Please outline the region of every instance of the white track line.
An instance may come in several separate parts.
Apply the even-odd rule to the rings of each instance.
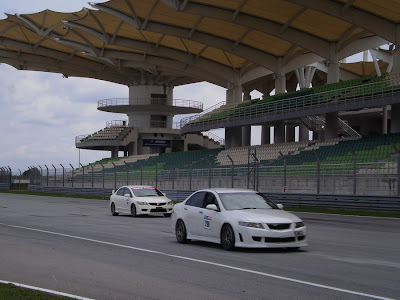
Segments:
[[[189,257],[174,255],[162,252],[119,244],[98,240],[92,239],[76,236],[60,233],[49,231],[26,227],[14,225],[4,224],[6,223],[0,223],[2,225],[9,227],[22,229],[49,234],[92,242],[107,245],[123,248],[160,255],[195,262],[210,265],[216,266],[224,268],[263,276],[292,282],[315,287],[346,293],[361,296],[377,299],[386,300],[394,300],[394,299],[360,292],[344,289],[334,287],[315,283],[282,276],[237,267],[213,262],[191,258]]]
[[[11,284],[16,286],[19,287],[32,290],[39,291],[47,293],[52,294],[59,296],[68,297],[73,299],[86,300],[94,300],[94,299],[78,296],[66,293],[56,291],[47,289],[45,289],[29,285],[22,284],[18,283],[0,280],[0,283],[7,284]]]

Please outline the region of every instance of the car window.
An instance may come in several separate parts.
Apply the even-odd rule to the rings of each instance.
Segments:
[[[127,194],[131,195],[130,196],[131,198],[132,195],[129,189],[130,188],[124,188],[124,195]]]
[[[123,187],[121,188],[117,191],[117,195],[122,196],[124,195],[124,189],[126,188]]]
[[[243,192],[239,193],[223,193],[219,194],[222,203],[226,210],[247,209],[279,209],[269,198],[259,193],[250,193]]]
[[[211,204],[215,204],[219,209],[219,206],[216,198],[214,194],[210,192],[207,192],[204,199],[203,207],[204,209],[207,205]]]
[[[157,189],[155,188],[132,188],[132,191],[136,198],[137,197],[147,197],[152,196],[150,197],[157,196],[164,196],[164,194]]]
[[[185,204],[191,206],[199,207],[203,207],[204,199],[206,192],[198,192],[193,195],[187,200]]]

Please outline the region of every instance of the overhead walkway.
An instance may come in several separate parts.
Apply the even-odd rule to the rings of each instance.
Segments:
[[[232,106],[226,106],[224,102],[215,106],[215,111],[206,110],[201,114],[185,118],[181,120],[181,132],[185,133],[210,130],[211,129],[248,125],[256,125],[279,120],[296,119],[305,117],[333,112],[375,107],[389,104],[400,103],[400,75],[396,73],[389,73],[376,78],[368,77],[363,77],[358,79],[320,86],[295,92],[280,94],[262,99],[255,99]]]

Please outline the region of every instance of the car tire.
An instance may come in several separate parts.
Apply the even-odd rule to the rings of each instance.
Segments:
[[[137,211],[136,207],[134,203],[132,203],[131,206],[131,216],[136,217],[137,215]]]
[[[172,214],[170,213],[164,213],[164,217],[171,217]]]
[[[235,248],[235,237],[234,232],[231,226],[229,225],[225,225],[222,227],[221,234],[221,244],[224,250],[231,251]]]
[[[184,244],[190,242],[189,238],[188,240],[187,237],[187,233],[185,225],[183,221],[182,220],[178,220],[175,227],[175,232],[176,238],[178,242]]]
[[[110,207],[112,216],[117,216],[120,214],[116,212],[115,208],[115,204],[113,203],[112,202]]]

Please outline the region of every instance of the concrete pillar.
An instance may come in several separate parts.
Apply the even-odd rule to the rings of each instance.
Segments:
[[[251,144],[251,126],[249,125],[247,126],[242,126],[242,146],[250,146]],[[245,102],[251,100],[251,98],[250,91],[248,90],[244,91],[243,92],[243,102]]]
[[[293,125],[286,125],[286,136],[285,140],[287,143],[294,142],[295,142],[295,126]]]
[[[335,48],[335,44],[332,43],[330,49],[330,58],[327,77],[327,83],[334,83],[339,82],[339,62],[337,59],[337,54]],[[335,113],[330,113],[326,114],[325,134],[324,137],[325,140],[329,139],[338,138],[338,112],[333,112]]]
[[[329,56],[330,56],[328,70],[327,79],[327,83],[334,83],[339,82],[339,60],[337,59],[336,46],[333,42],[330,47],[330,51]]]
[[[234,127],[229,127],[225,128],[225,134],[226,146],[227,150],[229,148],[240,147],[242,144],[242,131],[240,126],[236,126]]]
[[[270,140],[271,136],[270,131],[270,126],[268,125],[262,125],[261,132],[261,145],[269,144],[271,143]]]
[[[274,144],[280,143],[284,143],[285,141],[285,126],[283,122],[278,122],[274,124]]]
[[[285,70],[284,65],[282,61],[282,58],[278,58],[278,70],[276,74],[275,75],[275,94],[279,94],[287,92],[286,91],[286,83]]]
[[[386,105],[384,107],[383,105],[382,112],[382,134],[387,134],[388,132],[388,109]]]
[[[300,143],[302,141],[308,141],[309,139],[309,129],[304,124],[300,123],[299,126],[299,139]]]
[[[111,151],[111,158],[118,158],[118,153],[119,147],[113,147],[113,149]]]
[[[137,142],[132,142],[128,144],[128,155],[130,156],[137,155]]]
[[[242,131],[242,140],[241,145],[244,146],[250,146],[251,144],[251,126],[249,125],[247,126],[243,126],[241,127]]]
[[[227,104],[240,103],[242,100],[242,88],[239,84],[238,86],[234,85],[230,85],[226,92],[226,102]]]
[[[330,113],[326,114],[325,133],[325,140],[337,138],[338,136],[338,112],[332,112],[334,113]]]
[[[391,133],[399,133],[400,131],[400,104],[392,104],[391,107]]]
[[[391,72],[396,73],[400,72],[400,45],[397,45],[396,46],[393,52],[393,62]],[[399,25],[396,27],[399,28]],[[400,40],[399,43],[400,44]]]

